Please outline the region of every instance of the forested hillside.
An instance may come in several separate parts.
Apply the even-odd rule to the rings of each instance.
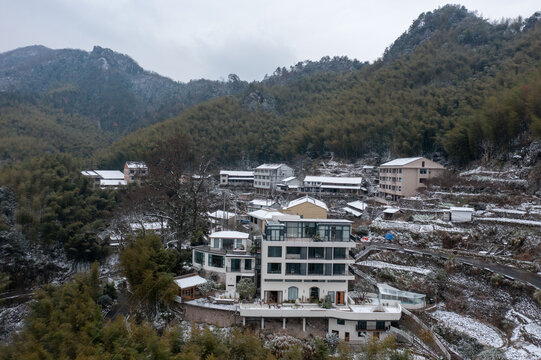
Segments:
[[[90,52],[71,49],[54,50],[41,46],[30,46],[0,54],[0,160],[11,159],[22,159],[44,152],[59,152],[86,157],[99,148],[111,144],[112,140],[139,128],[176,115],[185,108],[219,96],[237,94],[243,91],[247,85],[235,75],[230,75],[227,81],[194,80],[187,83],[180,83],[143,69],[130,57],[97,46]]]
[[[434,11],[422,14],[402,36],[388,48],[382,59],[350,71],[320,72],[286,81],[269,81],[251,84],[243,95],[218,98],[191,108],[176,117],[129,135],[99,155],[102,164],[117,164],[127,158],[138,158],[155,149],[158,142],[180,133],[190,135],[202,149],[222,162],[234,161],[242,157],[262,161],[290,158],[299,154],[317,157],[329,151],[346,158],[357,158],[372,152],[385,156],[402,156],[422,154],[450,159],[461,164],[483,156],[491,157],[540,137],[541,29],[538,13],[526,20],[520,19],[490,23],[461,7],[449,5]]]

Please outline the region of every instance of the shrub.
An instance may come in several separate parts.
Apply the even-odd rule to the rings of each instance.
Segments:
[[[255,295],[257,290],[256,286],[252,280],[250,279],[245,278],[240,281],[237,285],[237,291],[241,299],[246,300],[252,300]]]

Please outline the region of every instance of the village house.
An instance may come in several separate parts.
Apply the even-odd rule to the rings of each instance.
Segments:
[[[219,282],[225,283],[226,290],[235,291],[237,283],[244,278],[251,278],[255,283],[255,255],[252,251],[252,242],[249,238],[249,234],[236,231],[220,231],[210,234],[209,239],[210,243],[208,245],[194,246],[192,252],[192,263],[195,268],[199,270],[203,270],[207,275],[211,274],[215,274]]]
[[[286,205],[281,208],[281,212],[285,214],[298,215],[302,218],[316,218],[327,219],[328,206],[322,201],[313,198],[309,196],[305,196],[291,201]]]
[[[220,186],[251,187],[254,185],[254,171],[242,171],[224,170],[220,170]]]
[[[260,209],[274,209],[278,210],[280,207],[279,203],[271,199],[254,199],[249,202],[247,206],[248,212],[254,211]]]
[[[362,177],[341,177],[319,176],[306,176],[304,180],[303,187],[303,192],[324,193],[339,193],[358,194],[361,192],[362,184]]]
[[[123,174],[124,172],[124,178],[127,183],[131,183],[135,181],[140,181],[142,177],[147,176],[149,172],[147,165],[143,162],[127,161],[124,166]]]
[[[326,332],[335,334],[342,340],[354,342],[362,342],[372,339],[380,339],[386,336],[392,321],[398,321],[401,316],[400,302],[391,300],[360,305],[354,304],[348,294],[348,281],[355,279],[349,271],[349,265],[355,262],[348,252],[357,245],[350,239],[351,222],[343,219],[328,219],[274,218],[267,220],[261,246],[260,296],[262,300],[259,304],[241,304],[238,309],[244,324],[257,321],[263,329],[266,323],[279,321],[284,329],[300,323],[302,331],[306,331],[308,324],[319,326],[325,323]],[[322,308],[321,304],[326,298],[330,305]]]
[[[425,187],[425,182],[430,179],[443,175],[445,168],[441,165],[433,161],[423,157],[413,157],[411,158],[398,158],[380,165],[379,170],[379,190],[378,197],[395,201],[405,197],[409,197],[417,195],[420,189]]]
[[[297,178],[293,176],[284,179],[280,182],[277,185],[277,189],[281,191],[297,191],[301,188],[302,182]]]
[[[277,184],[281,182],[284,179],[289,178],[294,176],[294,170],[290,167],[284,164],[263,164],[254,169],[254,186],[256,193],[263,194],[269,194],[273,193],[276,189]]]
[[[94,181],[94,188],[98,187],[103,189],[110,188],[115,189],[121,186],[127,185],[124,175],[121,171],[115,170],[86,170],[80,172],[84,176],[92,178]]]
[[[343,208],[343,210],[352,215],[355,217],[360,217],[365,210],[367,206],[367,204],[362,201],[359,200],[351,202],[348,202],[346,207]]]
[[[206,283],[208,281],[195,273],[187,274],[186,275],[178,276],[173,279],[175,284],[179,287],[179,296],[182,302],[192,300],[201,297],[201,294],[199,290],[198,286]]]

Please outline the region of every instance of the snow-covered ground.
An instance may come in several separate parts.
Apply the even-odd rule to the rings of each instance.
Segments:
[[[541,227],[541,221],[527,220],[522,219],[504,218],[500,218],[494,217],[496,218],[478,218],[477,220],[479,221],[496,222],[513,224],[517,224],[531,226],[536,226]]]
[[[393,221],[375,220],[371,226],[378,228],[384,229],[401,230],[408,231],[414,233],[427,233],[437,231],[444,231],[449,232],[460,233],[465,232],[465,230],[457,227],[449,227],[441,226],[437,224],[419,224],[408,222],[397,221]]]
[[[399,265],[384,262],[380,261],[361,261],[357,263],[358,265],[379,268],[388,268],[401,271],[405,271],[412,272],[424,275],[428,275],[432,270],[409,266]]]
[[[527,359],[541,359],[541,325],[533,319],[513,309],[506,314],[506,319],[518,325],[513,330],[510,341],[513,343],[511,345],[505,352],[508,359],[526,360]]]
[[[451,312],[440,310],[438,310],[431,314],[434,318],[444,326],[466,334],[471,337],[476,339],[481,344],[497,348],[503,347],[505,343],[499,333],[492,328],[472,318],[464,316]]]
[[[210,302],[206,299],[200,298],[201,299],[190,300],[192,301],[187,301],[186,304],[202,307],[210,308],[214,309],[232,311],[236,311],[237,307],[237,304],[217,304]]]

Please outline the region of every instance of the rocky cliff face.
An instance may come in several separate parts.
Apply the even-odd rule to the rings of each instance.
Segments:
[[[65,254],[61,247],[55,247],[45,250],[30,242],[17,228],[15,221],[17,203],[12,189],[5,187],[0,187],[0,271],[9,275],[9,289],[14,289],[19,290],[26,289],[58,279],[62,279],[68,275],[70,271],[70,267]]]

